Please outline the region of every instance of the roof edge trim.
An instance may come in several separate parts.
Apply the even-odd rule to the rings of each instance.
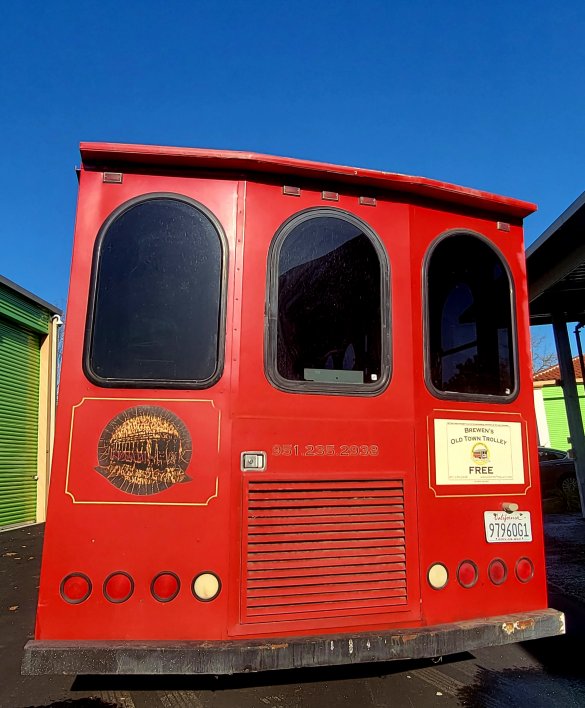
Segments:
[[[526,250],[526,257],[528,258],[546,242],[557,230],[580,210],[585,204],[585,191],[558,217],[535,241],[533,241]]]
[[[320,173],[335,181],[359,183],[377,188],[417,194],[425,197],[459,204],[524,219],[536,210],[536,205],[525,201],[422,177],[290,158],[274,156],[251,152],[208,149],[93,142],[81,142],[80,150],[83,163],[91,166],[110,163],[160,165],[180,167],[199,167],[238,171],[277,173],[315,178]]]
[[[0,284],[17,293],[26,299],[32,302],[53,314],[59,316],[63,314],[62,310],[49,303],[21,286],[5,277],[0,275]]]

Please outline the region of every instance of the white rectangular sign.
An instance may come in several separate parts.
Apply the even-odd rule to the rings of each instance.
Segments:
[[[434,419],[436,485],[480,485],[523,484],[525,480],[522,447],[522,432],[520,422],[500,422],[441,419]]]

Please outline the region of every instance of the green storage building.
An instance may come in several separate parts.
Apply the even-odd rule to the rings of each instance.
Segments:
[[[53,440],[56,394],[57,342],[61,311],[0,275],[0,530],[11,526],[44,521],[45,517]]]
[[[554,365],[534,375],[534,385],[535,405],[538,425],[539,443],[544,446],[564,450],[568,450],[570,446],[568,440],[570,436],[563,389],[561,385],[559,365]],[[582,418],[585,422],[585,394],[579,358],[574,356],[573,363]]]

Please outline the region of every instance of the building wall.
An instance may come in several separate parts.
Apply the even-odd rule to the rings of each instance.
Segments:
[[[44,521],[45,516],[54,424],[56,367],[57,321],[52,312],[0,282],[0,358],[2,365],[0,372],[0,527],[27,522]]]
[[[39,432],[38,441],[38,476],[36,521],[40,522],[45,520],[48,500],[48,492],[54,439],[57,378],[57,351],[59,318],[53,317],[50,323],[48,334],[41,343],[40,356],[40,362],[38,428]]]
[[[542,388],[538,388],[533,391],[534,396],[535,412],[537,424],[538,440],[539,446],[547,447],[551,447],[550,436],[543,395]]]
[[[563,389],[557,385],[552,386],[545,386],[541,389],[546,413],[550,442],[550,447],[568,451],[570,445],[567,439],[570,435],[569,431],[564,399]],[[585,392],[583,384],[577,384],[582,418],[585,422]]]

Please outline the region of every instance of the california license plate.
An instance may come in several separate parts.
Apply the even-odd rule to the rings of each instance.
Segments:
[[[488,543],[528,542],[532,541],[531,519],[530,512],[518,512],[509,513],[502,511],[484,511],[484,518],[486,538]]]

